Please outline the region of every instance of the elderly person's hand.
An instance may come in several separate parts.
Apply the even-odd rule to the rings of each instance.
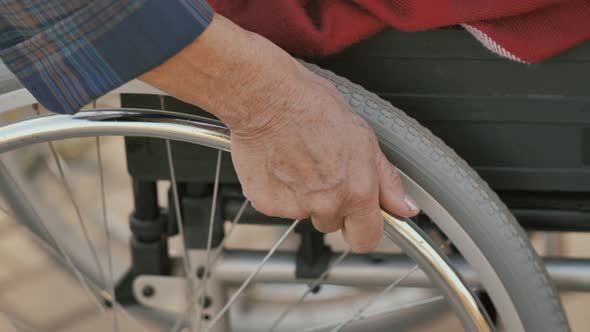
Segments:
[[[381,152],[375,135],[365,121],[353,112],[330,82],[312,73],[275,45],[258,35],[245,31],[217,15],[206,31],[189,46],[159,67],[143,75],[141,79],[181,99],[202,107],[221,118],[232,131],[232,158],[245,195],[257,210],[267,215],[295,219],[311,218],[315,227],[321,232],[332,232],[342,229],[345,238],[355,252],[369,252],[377,246],[383,231],[383,222],[379,207],[399,216],[412,216],[418,213],[417,205],[405,192],[398,173]]]

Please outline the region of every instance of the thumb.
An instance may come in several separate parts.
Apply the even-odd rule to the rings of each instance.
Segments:
[[[403,217],[411,217],[417,215],[420,211],[419,207],[414,199],[408,195],[407,195],[402,183],[399,171],[390,163],[382,152],[379,152],[378,163],[379,189],[379,200],[382,208],[395,215]]]

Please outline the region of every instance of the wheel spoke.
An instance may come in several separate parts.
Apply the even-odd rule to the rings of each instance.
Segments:
[[[82,287],[94,301],[99,311],[104,312],[105,310],[102,304],[97,297],[97,295],[92,291],[81,272],[75,265],[62,244],[55,235],[45,224],[41,218],[39,213],[30,200],[26,199],[27,207],[33,215],[39,226],[42,232],[46,234],[51,242],[55,244],[61,255],[75,275]],[[6,180],[11,181],[12,187],[16,190],[18,190],[21,197],[27,197],[13,179],[7,177]],[[0,158],[0,168],[2,168],[1,174],[6,177],[9,173],[6,168],[2,160]],[[23,227],[26,229],[32,234],[34,234],[29,228]],[[45,244],[49,247],[45,242]]]
[[[446,299],[442,294],[438,296],[430,297],[428,298],[414,301],[404,304],[396,306],[363,313],[362,315],[358,317],[358,320],[364,320],[387,314],[390,314],[401,311],[419,307],[425,305],[443,301]],[[306,329],[300,332],[314,332],[323,331],[331,327],[337,326],[343,322],[341,321],[335,321],[327,323],[321,325]]]
[[[76,275],[78,279],[93,299],[95,299],[98,304],[101,311],[105,311],[100,301],[103,300],[109,301],[115,309],[120,309],[123,314],[131,321],[135,323],[144,332],[150,332],[147,328],[136,319],[121,305],[116,300],[114,293],[106,292],[99,286],[91,280],[85,277],[67,256],[60,252],[48,244],[35,233],[25,226],[18,224],[29,236],[35,242],[54,258],[62,264],[72,270]],[[92,291],[91,289],[95,289],[97,291]],[[100,297],[99,301],[97,297]]]
[[[216,208],[219,184],[221,164],[222,151],[218,149],[213,193],[208,232],[206,254],[206,259],[203,278],[202,281],[202,286],[199,286],[198,299],[199,297],[199,303],[203,303],[204,299],[204,293],[206,289],[210,266],[211,253],[212,239]],[[197,327],[196,331],[200,331],[202,322],[202,307],[199,304],[197,312]],[[191,303],[193,300],[191,298]]]
[[[188,279],[192,274],[191,265],[188,254],[188,250],[184,242],[185,235],[184,230],[184,226],[182,214],[181,215],[180,201],[176,179],[175,167],[172,155],[172,150],[171,145],[169,140],[166,140],[166,147],[168,163],[170,173],[174,204],[177,226],[182,239],[183,249],[183,263],[186,275]]]
[[[231,227],[227,234],[225,234],[223,239],[217,249],[213,257],[210,262],[210,266],[216,263],[219,258],[220,258],[223,251],[223,247],[234,231],[237,225],[241,219],[243,213],[249,204],[249,202],[246,198],[242,204],[238,212],[234,218],[231,223]],[[199,284],[198,290],[200,290],[200,286],[203,284]]]
[[[295,220],[292,224],[272,247],[257,267],[244,281],[237,290],[227,302],[224,306],[216,315],[211,321],[207,328],[204,332],[210,331],[213,326],[222,318],[225,313],[236,300],[240,295],[256,276],[274,253],[280,246],[297,225],[299,224],[300,220]]]
[[[413,267],[394,281],[384,289],[378,293],[370,299],[362,306],[349,318],[343,321],[336,323],[313,327],[313,328],[305,330],[305,332],[310,332],[322,330],[329,327],[334,326],[329,332],[336,332],[340,331],[349,324],[354,321],[358,319],[364,319],[368,317],[372,317],[376,314],[370,314],[370,316],[364,316],[364,313],[375,303],[389,293],[403,281],[419,268],[418,264],[413,266]],[[439,246],[440,249],[444,249],[448,245],[450,244],[450,239]],[[408,304],[396,307],[400,310],[407,308]]]
[[[120,309],[123,314],[130,320],[134,322],[145,332],[150,332],[146,328],[122,307],[116,300],[114,294],[108,291],[106,295],[102,293],[103,289],[90,280],[86,278],[80,270],[76,266],[59,239],[43,222],[34,206],[27,200],[30,209],[42,230],[49,238],[49,240],[55,244],[59,251],[59,253],[29,229],[24,227],[32,237],[37,242],[56,258],[70,268],[75,275],[82,287],[94,301],[99,311],[104,312],[106,311],[99,297],[112,303],[115,309]],[[78,220],[86,236],[89,247],[92,252],[104,284],[108,285],[98,260],[98,256],[93,245],[89,240],[88,233],[81,217],[80,210],[76,202],[73,198],[73,193],[67,181],[58,156],[52,144],[49,144],[54,158],[63,184],[66,189],[78,216]]]
[[[444,301],[445,297],[441,295],[431,297],[396,306],[367,312],[358,317],[358,320],[363,320],[387,314],[391,314],[396,312],[413,308],[437,302]]]
[[[371,299],[364,305],[359,308],[350,318],[342,322],[329,332],[337,332],[342,330],[346,326],[353,321],[360,317],[367,309],[384,296],[390,292],[415,271],[420,267],[416,264],[412,269],[408,270],[405,274],[401,276],[387,287],[380,292]]]
[[[104,230],[105,234],[106,242],[107,260],[108,258],[107,267],[109,276],[108,281],[105,285],[106,288],[107,286],[114,299],[115,294],[115,290],[112,259],[111,252],[111,238],[108,225],[106,198],[105,188],[104,171],[103,167],[100,143],[100,137],[97,136],[95,141],[96,145],[97,161],[99,172],[99,176],[101,200],[101,204]],[[112,316],[113,328],[116,332],[120,331],[116,311],[112,309]],[[93,105],[96,109],[96,103],[94,100]]]
[[[273,324],[269,330],[270,332],[274,332],[280,324],[288,315],[291,311],[301,304],[310,293],[323,282],[328,275],[331,268],[339,263],[346,257],[350,254],[351,250],[349,249],[341,253],[342,254],[328,266],[326,270],[309,285],[307,289],[300,297],[296,302],[292,304],[285,310],[281,314],[273,323]]]
[[[0,207],[0,212],[1,212],[7,216],[10,217],[14,217],[14,214],[12,212],[5,208],[1,206]]]
[[[192,270],[187,247],[185,241],[184,226],[180,206],[180,202],[176,179],[176,176],[170,141],[166,139],[166,146],[167,156],[173,194],[174,206],[176,218],[176,221],[183,248],[183,264],[187,280],[187,291],[188,303],[192,303],[194,298],[194,292],[193,288],[194,282]],[[172,330],[176,331],[185,319],[181,316],[173,326]],[[160,103],[163,103],[162,98]]]
[[[224,246],[227,241],[236,228],[236,226],[239,222],[245,210],[249,204],[249,200],[245,199],[231,223],[231,227],[227,234],[225,234],[223,239],[219,246],[218,247],[215,254],[211,260],[211,265],[212,265],[218,260],[221,255]]]
[[[229,232],[225,235],[218,249],[212,259],[210,264],[213,265],[221,256],[222,250],[225,243],[230,236],[241,219],[242,216],[249,203],[249,202],[246,198],[242,204],[238,212],[234,218],[231,223],[232,225]],[[196,301],[192,301],[194,302],[189,303],[182,315],[178,318],[176,322],[170,330],[170,332],[177,332],[178,330],[189,315]],[[202,283],[197,286],[196,293],[200,292],[202,285]]]
[[[90,250],[98,270],[99,274],[103,281],[106,286],[107,281],[95,247],[90,237],[86,226],[82,216],[81,210],[75,198],[72,188],[69,183],[65,175],[62,164],[61,159],[57,153],[54,146],[52,142],[48,142],[49,147],[57,168],[59,173],[62,184],[68,196],[77,216],[77,220],[89,249]]]

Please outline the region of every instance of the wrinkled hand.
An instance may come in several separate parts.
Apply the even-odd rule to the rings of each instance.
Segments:
[[[402,216],[412,216],[418,213],[416,203],[406,195],[397,170],[389,163],[380,150],[375,135],[366,122],[352,111],[330,82],[312,73],[278,47],[262,37],[244,30],[217,14],[206,31],[191,44],[161,65],[142,75],[141,79],[179,99],[200,106],[219,117],[230,127],[232,134],[232,158],[245,194],[257,210],[271,216],[295,219],[311,218],[315,227],[322,232],[332,232],[342,229],[346,240],[355,252],[369,252],[377,246],[384,230],[380,206],[394,214]]]
[[[327,234],[342,229],[345,239],[356,253],[372,251],[378,244],[383,232],[383,222],[380,206],[392,213],[402,216],[412,216],[418,213],[417,205],[404,191],[398,171],[389,162],[380,150],[375,134],[365,121],[351,110],[345,101],[328,81],[317,76],[301,66],[300,85],[304,87],[296,97],[290,96],[289,101],[272,104],[282,106],[281,110],[265,110],[264,114],[272,114],[271,118],[265,122],[266,117],[251,120],[265,123],[258,128],[244,131],[237,129],[232,132],[232,158],[245,195],[251,202],[255,209],[267,215],[285,218],[300,219],[310,217],[316,229]]]

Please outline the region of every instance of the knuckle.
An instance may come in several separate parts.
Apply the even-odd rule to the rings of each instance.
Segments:
[[[400,172],[398,171],[396,167],[391,166],[391,170],[392,171],[388,172],[388,181],[390,184],[395,186],[402,185],[401,180]]]
[[[379,173],[381,173],[386,183],[393,186],[399,186],[403,185],[402,182],[401,175],[398,169],[392,164],[390,162],[381,152],[378,162],[378,167],[383,171]]]
[[[375,186],[372,181],[367,179],[357,181],[349,187],[348,192],[350,199],[354,202],[360,203],[370,201],[374,194],[376,190]]]
[[[375,199],[374,195],[367,193],[356,193],[351,195],[350,200],[348,203],[348,210],[357,212],[360,210],[368,210],[368,207],[370,207]]]

